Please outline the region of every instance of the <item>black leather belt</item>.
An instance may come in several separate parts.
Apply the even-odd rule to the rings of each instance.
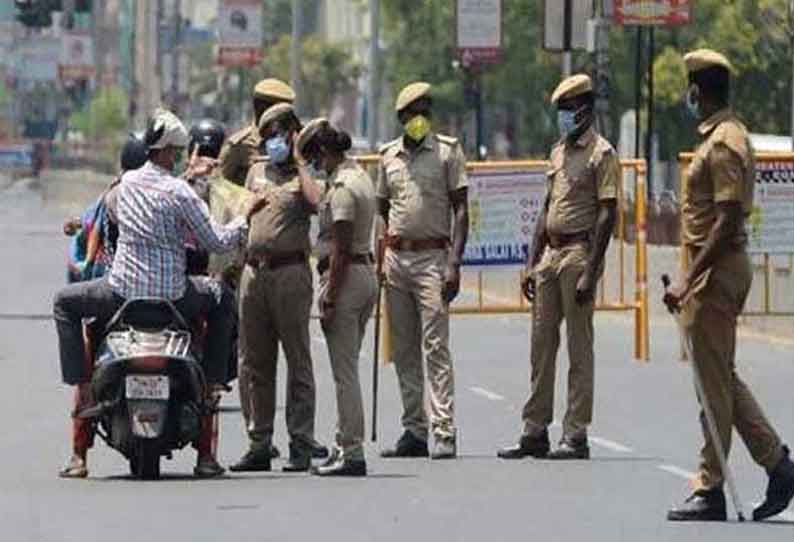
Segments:
[[[290,265],[305,263],[307,259],[306,253],[302,251],[296,251],[292,252],[270,252],[260,256],[249,255],[246,260],[247,264],[256,269],[260,269],[271,270]]]
[[[375,261],[371,254],[367,253],[368,254],[358,254],[350,256],[350,264],[371,264]],[[317,270],[318,274],[322,275],[330,266],[330,257],[326,257],[319,260],[317,266]]]

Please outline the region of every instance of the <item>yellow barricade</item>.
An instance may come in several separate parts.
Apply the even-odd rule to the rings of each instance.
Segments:
[[[647,234],[646,164],[644,160],[622,160],[623,182],[619,184],[618,219],[616,234],[611,243],[610,255],[605,264],[604,278],[600,282],[595,310],[608,311],[630,311],[634,313],[635,327],[635,359],[649,361],[649,321],[647,275]],[[456,302],[450,310],[456,314],[494,314],[527,313],[531,308],[522,295],[520,285],[525,271],[485,270],[468,271],[464,265],[461,290],[464,298],[473,298],[474,302]],[[492,162],[469,162],[467,166],[468,172],[540,170],[548,170],[551,164],[546,161],[496,161]],[[636,234],[633,242],[627,239],[628,209],[624,182],[632,177],[635,183],[634,219]],[[634,292],[630,299],[627,286],[628,264],[627,251],[630,247],[634,252]],[[370,171],[375,180],[378,156],[357,156],[359,163]],[[494,293],[489,286],[491,276],[502,291]],[[615,284],[608,288],[606,278],[608,274]]]

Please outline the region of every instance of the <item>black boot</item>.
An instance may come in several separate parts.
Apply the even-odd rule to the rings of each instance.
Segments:
[[[544,428],[543,432],[535,435],[522,435],[517,445],[500,449],[497,453],[498,457],[504,459],[520,459],[529,456],[537,458],[545,458],[549,452],[550,448],[550,444],[547,431]]]
[[[254,472],[271,471],[271,458],[270,447],[259,449],[251,449],[236,463],[230,466],[229,470],[233,472]]]
[[[383,450],[380,457],[387,458],[412,457],[429,457],[429,452],[427,440],[420,439],[410,432],[406,430],[397,442],[394,448]]]
[[[327,459],[330,453],[328,448],[312,438],[311,445],[311,453],[312,459]]]
[[[547,455],[547,459],[558,460],[587,460],[590,456],[589,446],[586,438],[582,439],[573,439],[563,438],[558,448]]]
[[[308,443],[296,442],[295,441],[290,443],[289,448],[289,459],[282,469],[285,472],[307,472],[311,466],[312,453],[312,448]]]
[[[319,476],[359,477],[363,477],[367,475],[367,470],[366,461],[362,459],[360,460],[340,459],[331,465],[315,467],[312,470],[312,474]]]
[[[669,511],[667,517],[668,521],[726,521],[727,517],[726,504],[724,492],[721,488],[707,490],[697,490],[681,505],[674,508]]]
[[[784,456],[778,464],[769,474],[769,479],[765,501],[753,511],[753,521],[760,521],[778,514],[784,511],[788,506],[794,496],[794,465],[789,456],[789,449],[784,446]]]

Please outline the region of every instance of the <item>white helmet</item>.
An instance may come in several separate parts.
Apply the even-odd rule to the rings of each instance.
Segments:
[[[145,135],[145,140],[150,150],[163,149],[169,146],[183,148],[188,146],[189,138],[187,130],[178,117],[171,112],[162,108],[158,108],[154,112]]]

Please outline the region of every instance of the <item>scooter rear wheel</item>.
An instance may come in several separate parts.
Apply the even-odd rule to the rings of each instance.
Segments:
[[[132,456],[129,461],[131,473],[137,478],[144,480],[155,480],[160,478],[160,454],[156,441],[147,439],[138,439]]]

